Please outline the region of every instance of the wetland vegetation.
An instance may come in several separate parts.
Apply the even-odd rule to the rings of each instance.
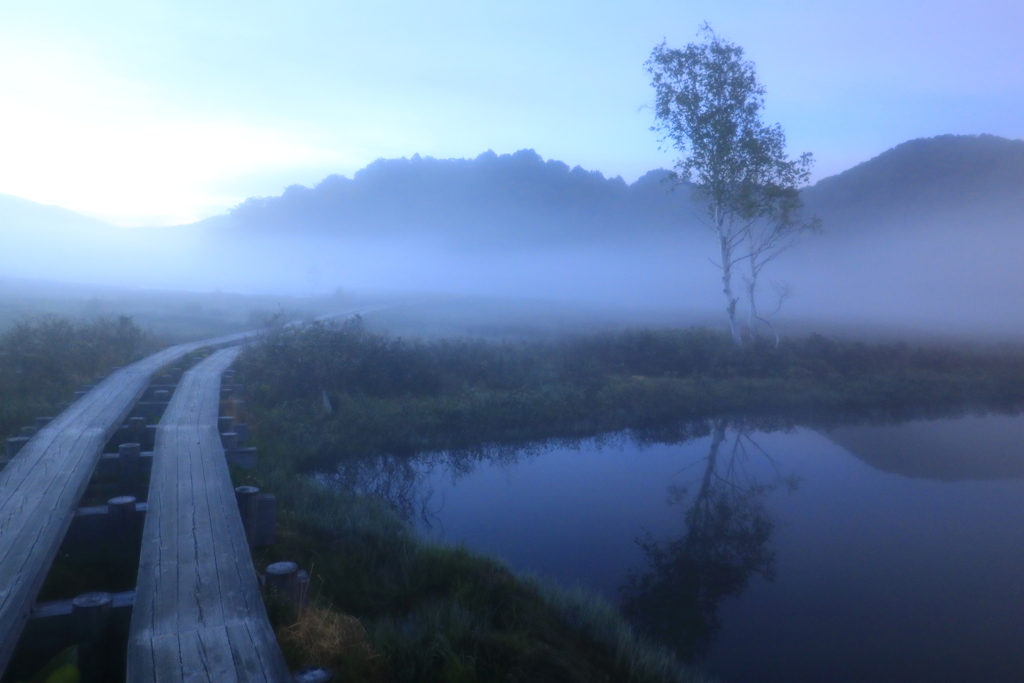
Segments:
[[[247,383],[249,395],[272,433],[293,444],[296,467],[309,471],[348,456],[468,449],[557,438],[579,438],[622,429],[669,431],[682,420],[732,414],[800,417],[827,422],[832,414],[881,419],[962,408],[1010,409],[1024,398],[1024,354],[1018,350],[978,350],[840,341],[819,335],[783,340],[779,346],[757,342],[737,350],[723,334],[706,329],[639,329],[542,341],[491,343],[466,339],[415,340],[367,332],[358,318],[337,326],[322,323],[270,331],[241,357],[238,366]]]
[[[20,427],[40,416],[53,416],[62,411],[61,404],[71,401],[75,391],[109,373],[113,368],[126,365],[155,351],[161,346],[159,341],[142,329],[128,316],[102,317],[80,320],[59,316],[46,316],[18,321],[0,335],[0,433],[10,437]]]

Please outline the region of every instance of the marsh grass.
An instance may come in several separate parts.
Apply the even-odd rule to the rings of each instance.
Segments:
[[[613,654],[617,665],[629,672],[631,679],[641,681],[673,681],[681,683],[697,680],[692,673],[680,667],[678,657],[666,648],[654,644],[640,637],[637,633],[623,618],[619,610],[602,597],[579,586],[567,588],[554,583],[533,580],[547,604],[566,619],[569,624],[586,634],[595,641],[604,644]]]
[[[158,349],[161,344],[141,329],[127,316],[112,318],[103,317],[85,321],[53,316],[44,316],[19,322],[0,335],[0,434],[11,436],[20,426],[30,423],[35,417],[58,415],[60,403],[72,400],[75,391],[85,384],[92,384],[97,376],[105,376],[115,367],[126,365]]]
[[[303,471],[330,470],[340,458],[370,455],[409,455],[426,451],[455,451],[560,438],[584,438],[625,429],[657,431],[682,421],[727,414],[798,416],[806,422],[824,421],[841,412],[844,420],[884,418],[958,409],[1015,410],[1024,400],[1024,350],[974,350],[840,342],[817,335],[783,342],[779,347],[755,343],[740,351],[725,335],[706,330],[637,330],[545,341],[493,343],[471,340],[407,340],[368,333],[357,320],[334,326],[323,324],[272,330],[240,357],[237,368],[268,432],[295,445],[292,463]],[[326,392],[334,412],[325,414],[323,398]]]
[[[359,619],[324,606],[311,605],[301,610],[294,621],[277,629],[277,638],[287,659],[301,667],[320,667],[330,669],[339,680],[359,680],[368,683],[387,680],[387,668],[383,658],[373,647]]]

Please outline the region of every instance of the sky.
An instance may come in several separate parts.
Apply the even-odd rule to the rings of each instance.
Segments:
[[[376,158],[410,156],[473,157],[489,149],[502,154],[531,147],[543,156],[632,181],[648,170],[672,165],[650,131],[652,90],[642,64],[659,41],[680,47],[696,39],[699,25],[707,20],[721,36],[743,46],[767,89],[766,121],[782,123],[792,153],[814,152],[818,179],[841,171],[908,139],[948,133],[1024,136],[1024,4],[1018,0],[832,0],[715,0],[630,2],[531,0],[503,3],[466,2],[213,1],[0,1],[0,193],[61,206],[123,226],[172,225],[222,213],[250,196],[276,195],[291,184],[312,185],[330,173],[350,175]]]

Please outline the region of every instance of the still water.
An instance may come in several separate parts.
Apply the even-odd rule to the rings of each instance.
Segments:
[[[693,425],[688,441],[641,444],[626,436],[471,458],[440,455],[414,462],[405,494],[414,493],[421,525],[430,536],[500,557],[515,569],[602,592],[636,623],[724,681],[1024,681],[1024,417],[977,416],[889,425],[777,430],[734,418]]]

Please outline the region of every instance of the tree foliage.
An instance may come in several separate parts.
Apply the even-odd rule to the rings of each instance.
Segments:
[[[750,267],[748,296],[754,296],[761,268],[790,246],[801,231],[815,227],[815,222],[802,219],[799,188],[809,180],[813,156],[807,152],[792,160],[787,156],[785,135],[780,125],[766,125],[761,119],[766,89],[757,80],[755,67],[739,46],[719,38],[706,23],[702,28],[703,42],[691,43],[681,50],[669,48],[664,42],[655,47],[645,65],[655,90],[655,129],[680,155],[674,166],[676,182],[691,182],[696,199],[703,205],[719,243],[723,288],[734,343],[743,344],[735,314],[739,297],[734,293],[732,282],[735,267],[745,259]]]

